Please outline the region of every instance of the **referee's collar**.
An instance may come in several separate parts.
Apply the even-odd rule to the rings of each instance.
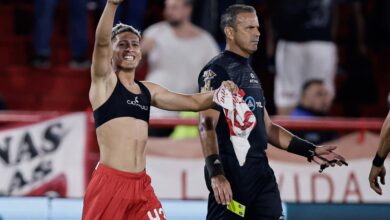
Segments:
[[[224,54],[229,56],[240,62],[244,63],[248,63],[249,61],[249,59],[245,57],[239,55],[233,52],[228,50],[224,50],[223,54],[224,52]]]

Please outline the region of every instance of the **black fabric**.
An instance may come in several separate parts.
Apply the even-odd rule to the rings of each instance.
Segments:
[[[207,220],[240,220],[244,219],[253,220],[279,220],[283,213],[281,203],[280,193],[278,187],[273,171],[269,166],[267,160],[252,158],[248,158],[245,164],[241,168],[234,156],[225,155],[220,157],[223,163],[226,175],[225,175],[231,186],[233,193],[233,199],[238,202],[246,206],[245,218],[243,218],[230,211],[223,205],[219,205],[216,201],[211,186],[211,182],[209,178],[207,169],[205,167],[205,178],[207,187],[209,190],[208,209]]]
[[[332,33],[331,29],[334,15],[334,8],[338,0],[303,0],[291,2],[290,0],[273,0],[269,1],[273,12],[273,22],[275,26],[278,37],[285,40],[290,41],[300,42],[317,40],[322,41],[332,41]]]
[[[206,167],[210,178],[211,178],[218,175],[225,175],[224,172],[221,160],[220,160],[218,155],[217,154],[213,154],[213,155],[208,156],[205,160]]]
[[[373,161],[373,165],[377,167],[379,167],[383,166],[384,162],[386,158],[383,158],[381,157],[377,154],[376,154],[374,159]]]
[[[151,96],[149,90],[140,81],[135,81],[139,86],[141,90],[141,94],[132,94],[117,78],[117,83],[115,87],[113,92],[106,102],[103,104],[93,112],[95,121],[95,127],[97,128],[106,122],[112,119],[120,117],[131,117],[149,122],[150,108],[151,100]]]
[[[304,157],[308,158],[308,159],[310,163],[312,159],[315,154],[314,153],[316,146],[312,143],[309,142],[309,141],[301,139],[295,136],[293,136],[289,144],[287,151],[298,155],[304,156]]]
[[[246,157],[261,158],[266,158],[265,150],[267,147],[267,139],[264,120],[264,112],[265,100],[260,82],[250,65],[248,59],[229,51],[224,51],[209,62],[201,71],[198,79],[199,91],[211,90],[219,88],[219,87],[224,80],[232,80],[240,88],[244,90],[245,94],[244,99],[255,116],[257,121],[256,125],[253,129],[248,139],[251,146]],[[235,155],[233,147],[230,138],[230,134],[226,119],[221,107],[218,106],[214,108],[220,112],[220,114],[216,129],[217,136],[220,154],[224,154]]]

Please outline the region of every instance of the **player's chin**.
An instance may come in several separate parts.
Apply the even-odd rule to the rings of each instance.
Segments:
[[[121,69],[128,70],[135,69],[138,65],[139,62],[135,61],[131,62],[125,61],[126,62],[122,62],[120,66],[121,66]]]
[[[123,71],[127,72],[132,71],[136,69],[136,66],[130,65],[121,65],[120,67],[122,71]]]

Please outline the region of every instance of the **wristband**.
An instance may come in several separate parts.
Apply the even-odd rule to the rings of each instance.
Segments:
[[[310,163],[311,161],[315,155],[315,151],[316,145],[306,140],[301,139],[296,136],[293,136],[288,146],[287,151],[295,154],[303,156],[307,158]]]
[[[376,154],[374,159],[372,163],[373,163],[374,166],[379,167],[383,166],[385,160],[386,159],[381,157],[377,154]]]
[[[223,167],[218,155],[216,154],[214,154],[209,156],[205,159],[206,165],[207,171],[208,169],[209,177],[211,178],[218,175],[225,175],[223,169]]]

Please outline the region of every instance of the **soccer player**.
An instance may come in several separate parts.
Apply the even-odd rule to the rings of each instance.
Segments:
[[[100,150],[100,160],[85,193],[83,212],[83,219],[135,219],[139,220],[150,219],[166,219],[162,207],[153,190],[150,177],[146,174],[145,167],[146,163],[145,148],[148,136],[148,124],[151,105],[168,110],[198,111],[213,107],[212,92],[187,95],[174,93],[152,82],[141,82],[134,80],[135,70],[141,58],[140,39],[140,33],[131,26],[119,24],[112,28],[116,9],[123,0],[108,0],[97,27],[91,70],[91,85],[89,97],[94,113],[97,137]],[[231,82],[224,82],[224,86],[234,93],[239,89]]]

